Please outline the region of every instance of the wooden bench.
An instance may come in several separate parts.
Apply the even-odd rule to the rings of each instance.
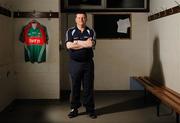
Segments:
[[[147,92],[149,92],[153,95],[159,100],[157,106],[157,116],[159,116],[159,110],[160,104],[161,102],[166,105],[170,107],[172,110],[176,112],[176,123],[179,123],[180,106],[180,94],[174,91],[159,83],[150,79],[151,78],[145,77],[131,77],[138,82],[144,87],[145,97],[145,102],[146,100]]]

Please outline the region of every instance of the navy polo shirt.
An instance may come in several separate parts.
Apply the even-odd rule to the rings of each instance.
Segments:
[[[88,38],[92,38],[92,40],[96,42],[96,38],[95,31],[86,26],[83,32],[80,31],[77,27],[76,25],[75,27],[69,28],[66,33],[66,43],[68,42],[72,42],[76,40],[80,40],[84,41],[88,39]],[[94,55],[93,53],[93,49],[91,48],[84,48],[76,50],[70,49],[68,51],[71,59],[72,59],[76,61],[83,62],[87,61],[92,59]]]

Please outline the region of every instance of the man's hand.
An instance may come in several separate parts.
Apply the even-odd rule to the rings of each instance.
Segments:
[[[87,47],[92,47],[93,45],[93,43],[92,38],[88,38],[86,41]]]

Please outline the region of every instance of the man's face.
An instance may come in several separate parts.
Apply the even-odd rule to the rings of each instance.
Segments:
[[[76,14],[76,16],[75,21],[77,25],[81,26],[85,26],[87,19],[85,15],[86,14]]]

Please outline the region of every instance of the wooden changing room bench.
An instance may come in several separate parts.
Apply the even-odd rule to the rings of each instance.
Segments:
[[[172,90],[157,82],[153,81],[148,77],[131,77],[135,80],[141,84],[144,88],[145,95],[145,99],[146,99],[146,95],[148,95],[145,93],[149,92],[153,95],[158,99],[157,110],[157,116],[159,116],[159,111],[160,103],[162,103],[168,106],[174,111],[176,112],[176,123],[179,123],[180,106],[180,94]]]

